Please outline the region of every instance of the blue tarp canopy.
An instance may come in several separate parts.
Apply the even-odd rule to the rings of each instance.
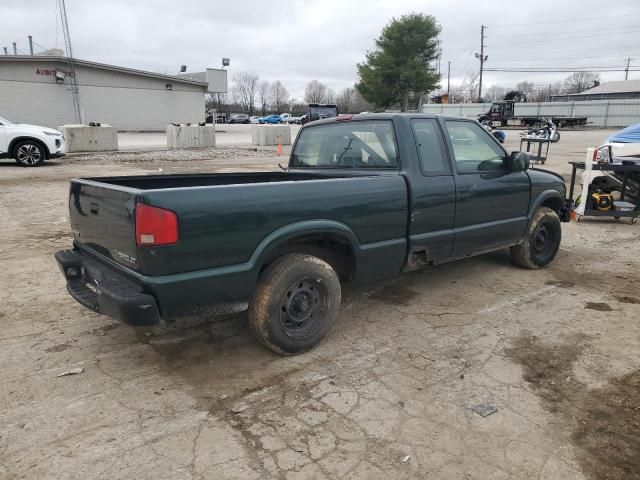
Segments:
[[[634,124],[609,137],[607,140],[608,143],[640,143],[640,124]]]

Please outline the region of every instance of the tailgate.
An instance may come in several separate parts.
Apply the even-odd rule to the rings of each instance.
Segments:
[[[139,270],[135,237],[135,205],[137,193],[136,189],[129,189],[91,181],[79,180],[71,180],[69,203],[71,227],[74,235],[75,243],[89,250],[109,258],[122,265],[134,270]]]

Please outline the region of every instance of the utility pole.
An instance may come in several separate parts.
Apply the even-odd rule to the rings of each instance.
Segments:
[[[83,123],[83,118],[79,93],[79,86],[75,70],[75,65],[69,29],[65,0],[59,0],[58,6],[59,6],[65,43],[65,48],[68,59],[70,71],[66,77],[70,79],[70,83],[75,117],[76,123],[81,124]]]
[[[447,95],[451,94],[450,93],[450,73],[451,61],[448,61],[447,80]]]
[[[630,64],[631,59],[632,60],[629,56],[627,59],[627,62],[625,70],[625,80],[628,80],[628,76]]]
[[[480,54],[475,53],[475,57],[479,59],[480,61],[479,83],[478,102],[482,102],[482,89],[483,69],[484,63],[488,58],[488,56],[484,55],[484,41],[485,37],[484,33],[486,26],[481,25],[481,47]]]
[[[29,46],[30,50],[30,55],[33,56],[34,54],[33,43],[33,39],[32,35],[28,35]]]

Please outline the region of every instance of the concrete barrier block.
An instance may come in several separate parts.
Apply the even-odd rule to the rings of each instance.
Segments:
[[[167,147],[171,149],[186,148],[195,148],[216,147],[216,142],[215,127],[212,123],[204,126],[195,125],[187,126],[177,126],[171,125],[167,126]]]
[[[105,151],[114,151],[118,150],[118,142],[117,129],[110,125],[103,125],[99,127],[93,127],[85,125],[64,125],[57,128],[64,134],[67,153],[78,152]]]
[[[262,125],[254,125],[251,126],[252,140],[252,145],[265,146],[271,146],[280,144],[285,145],[291,145],[291,127],[287,125],[272,125],[268,124]]]

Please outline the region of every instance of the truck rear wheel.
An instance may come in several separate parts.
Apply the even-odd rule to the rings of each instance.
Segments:
[[[270,264],[260,277],[249,308],[249,321],[254,334],[265,346],[282,355],[292,355],[305,352],[317,344],[328,332],[339,311],[341,300],[341,288],[337,274],[328,263],[312,255],[295,253],[283,256]]]
[[[525,268],[536,269],[544,267],[553,261],[559,248],[561,240],[561,226],[559,218],[555,211],[546,207],[542,207],[535,212],[526,235],[524,242],[510,248],[511,260],[517,265]]]

